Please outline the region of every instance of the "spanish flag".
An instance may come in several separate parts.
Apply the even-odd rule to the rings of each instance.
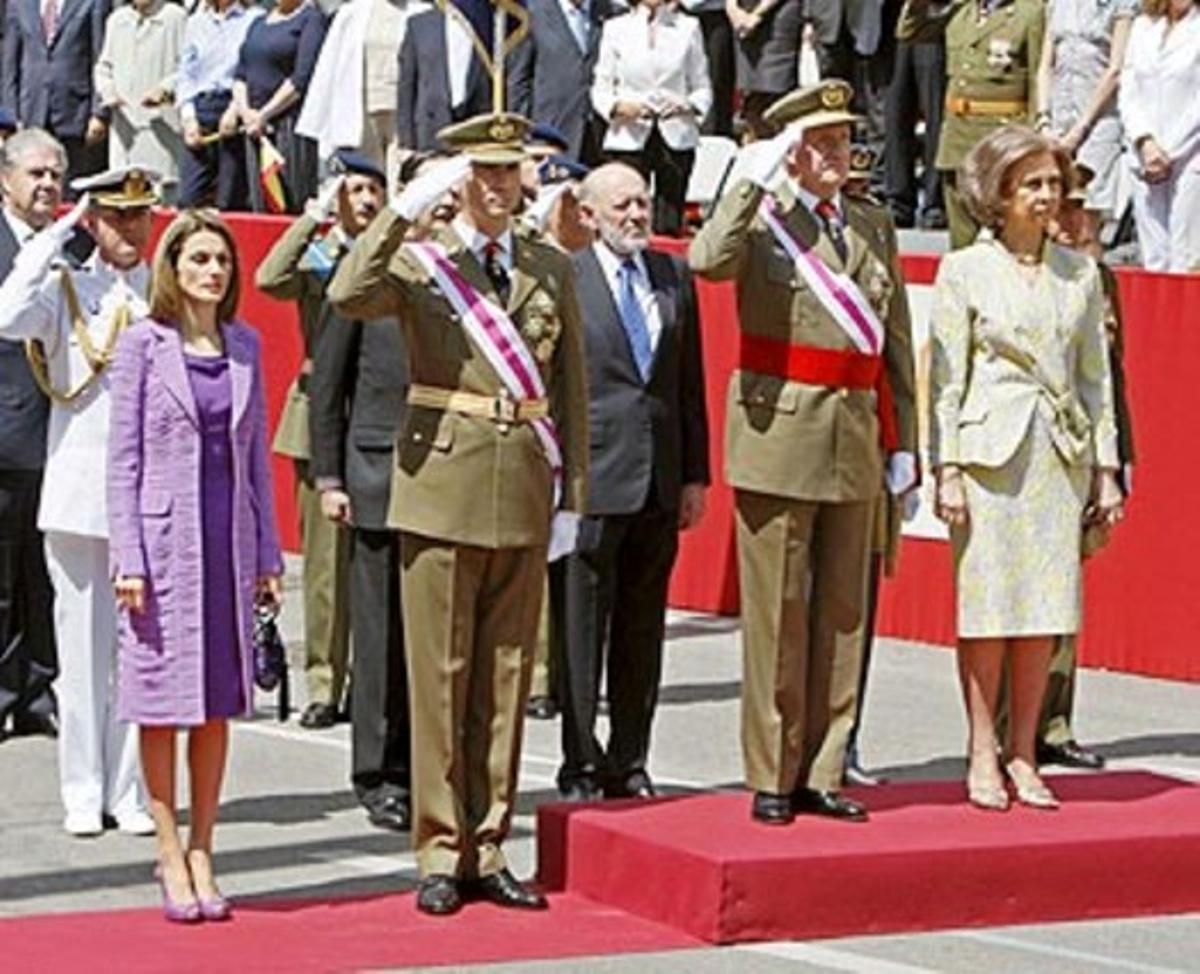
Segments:
[[[284,213],[287,209],[287,202],[282,177],[285,160],[268,137],[264,133],[259,140],[259,178],[266,206],[270,213]]]

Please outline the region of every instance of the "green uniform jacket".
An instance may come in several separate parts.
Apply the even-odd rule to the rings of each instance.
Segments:
[[[297,218],[264,259],[256,273],[255,284],[259,290],[278,300],[297,302],[304,346],[305,366],[310,367],[314,350],[331,313],[325,296],[330,273],[312,261],[307,252],[321,225],[308,215]],[[308,398],[302,379],[298,377],[290,386],[273,445],[274,452],[306,461],[310,457]],[[336,265],[344,249],[333,233],[316,242],[332,265]]]
[[[993,130],[1011,122],[1033,124],[1037,114],[1036,80],[1045,30],[1045,13],[1043,0],[1007,0],[983,21],[979,21],[977,0],[951,0],[947,4],[929,0],[906,0],[896,32],[901,41],[931,41],[943,34],[946,42],[947,98],[962,98],[989,101],[1017,101],[1027,103],[1026,113],[1003,116],[991,115],[959,115],[947,109],[944,113],[936,162],[938,169],[956,170],[972,147]]]
[[[425,536],[485,548],[526,547],[547,543],[552,516],[552,472],[535,432],[527,422],[504,427],[488,419],[410,405],[396,451],[389,515],[391,527]],[[329,298],[344,317],[365,319],[396,315],[405,329],[412,383],[492,397],[500,393],[503,384],[461,325],[452,307],[416,260],[401,247],[409,223],[387,207],[371,224],[339,267],[329,287]],[[563,509],[583,514],[586,495],[588,444],[586,371],[582,328],[572,268],[566,255],[543,243],[514,234],[514,262],[507,310],[538,362],[563,451]],[[471,285],[498,304],[499,299],[477,259],[451,228],[435,236]]]
[[[739,369],[731,377],[727,400],[726,477],[733,487],[810,502],[862,502],[876,499],[882,484],[882,456],[874,392],[809,385]],[[765,191],[745,180],[726,193],[690,247],[689,261],[696,273],[711,280],[736,279],[740,328],[746,333],[795,344],[852,351],[853,343],[808,287],[757,211]],[[833,270],[848,270],[887,328],[883,355],[896,402],[901,451],[917,452],[913,365],[908,302],[898,263],[895,232],[887,209],[874,203],[843,195],[849,267],[844,267],[827,235],[789,188],[776,193],[787,226]]]

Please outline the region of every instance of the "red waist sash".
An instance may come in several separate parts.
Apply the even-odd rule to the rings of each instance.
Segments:
[[[881,443],[886,454],[899,449],[899,433],[894,399],[882,357],[851,350],[832,349],[796,344],[742,332],[739,364],[742,369],[810,385],[876,391],[876,408],[880,426]]]

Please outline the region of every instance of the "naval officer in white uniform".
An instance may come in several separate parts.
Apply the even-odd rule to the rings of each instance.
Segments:
[[[84,196],[79,205],[23,248],[0,289],[0,338],[26,339],[35,376],[51,399],[47,459],[37,521],[45,537],[48,568],[55,593],[54,615],[61,674],[55,686],[60,710],[59,759],[65,830],[75,836],[101,833],[106,816],[126,833],[153,834],[153,825],[144,809],[135,727],[117,721],[115,705],[117,613],[110,578],[105,484],[109,417],[109,361],[121,330],[147,313],[149,269],[143,257],[151,236],[151,205],[158,201],[154,173],[132,167],[74,181],[71,187]],[[67,259],[63,249],[80,221],[96,240],[96,249],[82,265]]]

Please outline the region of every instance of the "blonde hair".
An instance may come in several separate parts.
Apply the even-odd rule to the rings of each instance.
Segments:
[[[169,224],[158,245],[153,260],[149,304],[150,316],[162,321],[177,321],[180,315],[182,300],[178,282],[178,261],[184,245],[190,237],[203,232],[212,232],[223,239],[230,253],[230,279],[228,287],[218,306],[217,313],[219,322],[228,322],[235,317],[240,298],[240,271],[236,241],[230,229],[214,210],[191,209],[183,211]]]
[[[968,209],[979,223],[995,230],[1001,224],[1006,203],[1013,190],[1010,179],[1011,169],[1029,156],[1046,153],[1053,157],[1061,175],[1064,198],[1073,182],[1073,168],[1070,155],[1054,141],[1026,126],[1011,124],[995,130],[979,141],[968,154],[958,170],[958,187]]]

